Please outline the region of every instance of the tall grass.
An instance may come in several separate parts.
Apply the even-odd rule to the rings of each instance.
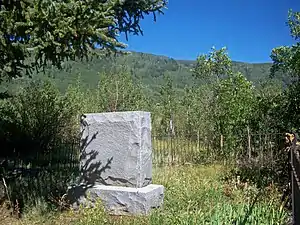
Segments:
[[[68,211],[62,214],[47,214],[35,211],[27,214],[23,220],[21,220],[22,224],[54,224],[94,225],[107,224],[123,225],[144,224],[162,225],[185,224],[201,224],[261,224],[280,225],[284,224],[288,216],[287,212],[279,210],[278,191],[273,187],[261,190],[253,186],[236,182],[227,183],[222,180],[223,175],[228,169],[219,165],[212,165],[208,166],[187,166],[156,168],[154,171],[154,183],[158,183],[165,186],[165,193],[164,204],[162,208],[152,211],[151,215],[142,217],[108,216],[99,201],[97,208],[81,208],[79,212]]]

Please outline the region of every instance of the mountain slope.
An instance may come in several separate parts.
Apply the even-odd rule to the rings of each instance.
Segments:
[[[79,73],[84,84],[89,88],[96,88],[99,79],[98,72],[111,71],[118,67],[126,66],[135,78],[140,80],[143,84],[147,85],[150,90],[157,91],[159,87],[163,82],[163,76],[165,73],[169,73],[178,89],[182,89],[187,85],[191,85],[195,82],[190,71],[196,61],[186,60],[175,60],[171,58],[144,53],[132,52],[131,54],[101,59],[94,58],[88,62],[83,61],[69,62],[65,63],[65,69],[62,71],[52,68],[46,70],[46,74],[39,73],[33,75],[33,79],[42,78],[46,76],[54,79],[62,92],[67,88],[69,84],[74,84],[77,80]],[[271,65],[270,63],[253,64],[240,62],[233,62],[234,71],[242,72],[247,78],[255,83],[259,82],[261,80],[269,79],[269,72]],[[28,82],[28,77],[14,82],[11,84],[2,84],[2,90],[9,90],[17,88],[24,83]]]

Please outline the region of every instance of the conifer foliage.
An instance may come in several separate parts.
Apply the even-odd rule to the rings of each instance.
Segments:
[[[63,61],[87,58],[88,54],[97,47],[103,50],[101,53],[115,51],[126,46],[117,39],[118,35],[123,32],[125,33],[142,34],[141,28],[139,24],[141,19],[143,19],[145,14],[153,13],[156,20],[155,13],[161,13],[167,4],[166,0],[68,0],[4,0],[0,2],[0,80],[22,76],[24,71],[29,75],[33,68],[37,69],[44,68],[49,63],[56,67],[61,68]]]

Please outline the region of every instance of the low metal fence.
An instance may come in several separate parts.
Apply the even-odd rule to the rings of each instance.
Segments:
[[[46,150],[32,151],[37,153],[28,155],[10,154],[9,156],[0,158],[0,172],[1,182],[5,182],[9,188],[9,191],[13,198],[17,199],[20,198],[26,198],[28,194],[38,196],[44,196],[48,194],[59,195],[59,192],[63,192],[68,184],[74,181],[78,175],[79,171],[79,141],[58,141]]]
[[[268,160],[273,160],[279,151],[279,146],[282,141],[282,134],[250,134],[242,135],[236,139],[235,145],[228,145],[229,140],[225,136],[207,137],[202,137],[198,134],[193,136],[152,136],[152,161],[154,166],[193,164],[199,164],[212,163],[218,160],[226,160],[226,156],[236,159],[242,156],[253,158],[267,157]],[[1,171],[5,176],[8,182],[14,183],[15,188],[35,189],[41,192],[50,192],[61,187],[65,188],[66,184],[74,181],[79,174],[80,152],[80,143],[78,139],[75,141],[63,142],[56,144],[55,148],[48,151],[36,151],[44,153],[38,153],[34,156],[22,158],[23,157],[17,157],[2,159]]]
[[[153,165],[172,165],[177,164],[198,163],[196,164],[205,163],[210,163],[216,160],[226,160],[237,159],[240,157],[257,158],[268,157],[268,160],[274,160],[280,153],[281,146],[283,142],[283,134],[279,133],[273,134],[268,133],[264,134],[249,134],[241,135],[233,140],[233,139],[228,140],[226,137],[221,135],[213,137],[201,137],[200,135],[190,136],[153,136],[152,139]]]

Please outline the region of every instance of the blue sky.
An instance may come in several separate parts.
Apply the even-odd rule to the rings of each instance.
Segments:
[[[168,56],[177,59],[181,59],[194,60],[199,54],[206,53],[210,50],[212,46],[219,48],[226,46],[230,56],[233,60],[238,61],[257,63],[262,62],[271,62],[270,55],[272,48],[283,45],[290,45],[295,43],[289,32],[289,28],[286,25],[289,8],[300,12],[300,0],[197,0],[169,0],[168,8],[163,15],[157,16],[157,22],[155,23],[152,15],[147,16],[141,23],[142,28],[144,32],[144,36],[136,36],[130,35],[127,42],[124,35],[120,36],[120,40],[128,45],[127,50],[132,50],[142,52]]]

